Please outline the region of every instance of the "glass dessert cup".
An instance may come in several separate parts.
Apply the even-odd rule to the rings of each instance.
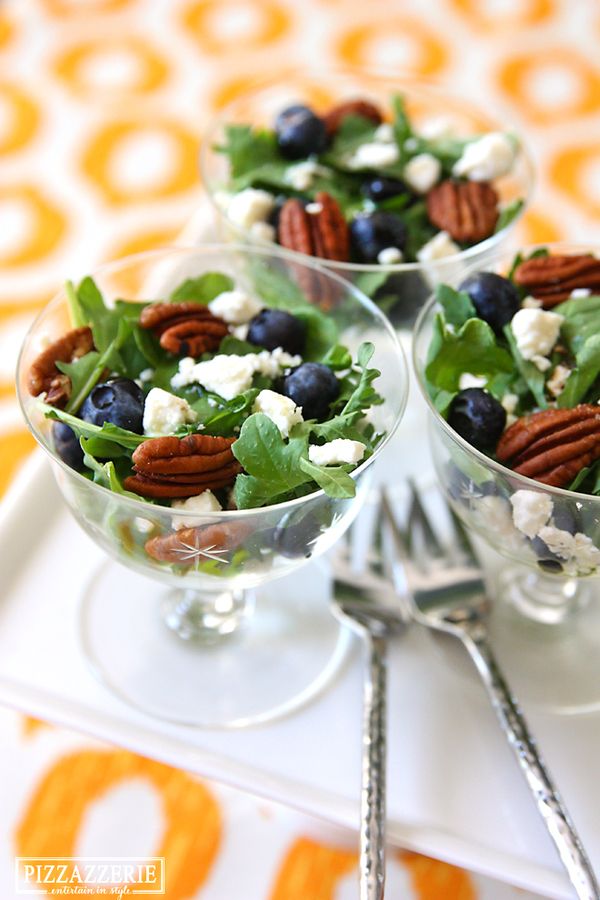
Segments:
[[[413,344],[413,364],[419,386],[428,406],[429,445],[435,471],[448,502],[470,532],[489,573],[488,585],[492,598],[491,637],[521,697],[549,711],[565,715],[596,712],[600,709],[600,541],[600,497],[550,486],[514,472],[473,447],[458,434],[437,411],[426,390],[425,367],[435,314],[439,308],[434,297],[429,300],[416,323]],[[561,553],[552,552],[538,536],[529,537],[514,525],[512,497],[523,491],[540,493],[552,506],[548,525],[562,532],[566,542]],[[545,245],[551,254],[594,253],[591,245],[558,243]],[[510,268],[514,254],[500,256],[486,269],[504,275]],[[524,256],[538,248],[524,247]]]
[[[129,257],[101,268],[93,275],[105,298],[151,299],[164,296],[181,281],[214,270],[232,275],[239,287],[265,299],[269,288],[311,277],[324,278],[334,286],[337,302],[327,313],[339,325],[340,339],[354,352],[365,339],[375,343],[373,363],[382,373],[378,383],[386,402],[374,408],[373,424],[387,433],[375,453],[352,473],[357,492],[352,499],[331,498],[321,490],[284,503],[261,508],[203,513],[176,510],[110,491],[69,467],[53,451],[49,420],[44,417],[37,398],[30,398],[24,385],[31,362],[47,338],[54,339],[69,329],[68,303],[64,292],[55,297],[35,321],[22,348],[18,371],[18,394],[29,427],[51,460],[52,469],[65,501],[81,527],[110,556],[90,577],[80,608],[80,633],[85,656],[102,682],[130,705],[157,718],[188,725],[235,727],[266,721],[296,708],[322,689],[340,666],[349,639],[329,610],[323,576],[317,577],[312,566],[301,579],[292,577],[310,560],[326,552],[352,522],[368,493],[375,458],[389,441],[400,420],[406,400],[407,370],[397,339],[382,313],[352,286],[312,264],[300,265],[279,249],[208,245],[191,248],[171,248]],[[163,560],[148,555],[147,541],[160,540]]]
[[[221,199],[229,179],[229,160],[214,149],[223,143],[225,127],[229,124],[250,124],[272,128],[275,117],[283,108],[297,102],[310,105],[318,112],[343,101],[360,97],[389,112],[391,95],[398,92],[404,96],[408,115],[417,127],[443,121],[461,137],[493,131],[515,131],[512,127],[484,111],[448,93],[442,88],[400,73],[362,69],[358,67],[293,70],[249,89],[224,108],[206,133],[201,152],[201,172],[204,186],[217,214],[223,238],[236,241],[257,242],[248,229],[244,230],[231,220]],[[320,264],[343,277],[372,298],[392,322],[406,353],[410,354],[413,326],[418,314],[437,283],[458,283],[470,267],[485,269],[496,257],[500,249],[511,242],[519,214],[505,227],[488,238],[456,254],[426,261],[404,262],[389,265],[349,263],[320,260]],[[519,136],[520,148],[512,173],[493,181],[504,205],[522,197],[524,211],[529,202],[533,185],[533,165],[526,146]],[[409,392],[408,404],[403,421],[403,433],[411,436],[409,453],[403,452],[400,475],[418,473],[425,429],[424,408],[414,387]],[[299,260],[311,258],[299,252]]]

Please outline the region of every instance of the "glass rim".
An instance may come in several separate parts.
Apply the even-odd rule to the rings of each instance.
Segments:
[[[63,286],[36,315],[28,329],[19,349],[16,368],[16,394],[22,414],[29,430],[44,452],[69,476],[116,499],[120,503],[130,506],[141,516],[153,509],[165,514],[177,515],[178,511],[171,508],[156,505],[144,500],[125,496],[87,478],[81,473],[69,466],[52,451],[30,417],[21,384],[21,376],[25,346],[50,308],[64,301],[65,291]],[[335,273],[327,271],[309,256],[302,264],[336,281],[346,290],[356,295],[356,299],[383,327],[391,341],[399,367],[404,376],[398,409],[391,426],[373,452],[371,456],[349,473],[353,480],[369,468],[394,435],[403,417],[408,399],[409,373],[406,355],[395,331],[387,318],[376,305],[359,289]],[[297,265],[296,255],[274,244],[273,249],[233,243],[205,243],[196,245],[179,245],[167,246],[128,255],[116,260],[112,260],[97,267],[90,273],[91,277],[107,273],[135,262],[176,253],[183,254],[199,253],[204,254],[223,252],[229,255],[241,253],[247,257],[257,256],[275,256],[292,261]],[[320,488],[308,494],[282,503],[239,510],[221,510],[208,513],[180,510],[188,518],[197,518],[199,523],[208,520],[226,520],[269,512],[276,509],[285,512],[318,497],[326,496],[324,490]]]
[[[250,234],[230,220],[226,212],[216,199],[216,187],[208,172],[208,160],[214,155],[213,142],[216,134],[227,121],[227,112],[245,100],[280,85],[285,77],[302,76],[306,77],[349,76],[363,74],[374,79],[398,79],[400,93],[403,82],[414,92],[449,100],[456,106],[479,117],[483,116],[502,130],[502,119],[446,90],[442,84],[433,79],[419,79],[409,72],[397,71],[381,67],[341,66],[309,67],[291,66],[281,71],[278,76],[261,76],[250,82],[247,90],[225,105],[209,123],[204,133],[199,152],[199,165],[202,182],[212,207],[236,233],[236,237]],[[501,241],[519,222],[529,206],[536,182],[536,171],[532,153],[520,130],[514,128],[519,142],[519,150],[525,164],[526,182],[522,208],[508,224],[482,241],[456,253],[426,262],[400,262],[392,264],[339,262],[318,258],[324,268],[361,274],[385,274],[414,273],[436,265],[455,264],[487,251]],[[316,258],[297,251],[287,250],[298,259]],[[253,239],[260,246],[262,242]]]
[[[411,351],[412,365],[422,397],[424,398],[436,424],[440,424],[444,431],[457,445],[478,462],[500,475],[516,480],[524,489],[553,494],[579,502],[600,502],[600,496],[543,484],[533,478],[517,473],[483,453],[468,442],[452,428],[436,408],[428,393],[425,381],[424,369],[418,351],[418,341],[437,303],[437,299],[434,293],[424,304],[415,322],[412,334],[413,338]],[[590,243],[561,241],[559,242],[541,242],[534,244],[528,244],[513,251],[513,258],[520,252],[546,248],[550,251],[562,252],[576,249],[598,252],[598,246]],[[464,275],[468,274],[476,270],[472,266]],[[512,251],[508,251],[502,256],[508,258]],[[494,262],[501,261],[499,256]]]

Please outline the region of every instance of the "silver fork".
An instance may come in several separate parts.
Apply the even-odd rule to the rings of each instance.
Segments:
[[[584,848],[516,700],[499,669],[488,640],[486,622],[489,606],[481,570],[461,524],[449,507],[448,518],[451,524],[452,542],[449,550],[445,550],[435,534],[413,483],[410,483],[411,496],[406,539],[397,523],[387,492],[383,492],[382,512],[393,543],[392,563],[396,584],[405,615],[426,626],[459,638],[469,653],[479,672],[502,728],[513,750],[577,896],[581,900],[600,900],[600,889]]]
[[[387,646],[389,639],[404,629],[405,622],[390,580],[383,575],[381,553],[382,520],[378,503],[365,567],[357,572],[352,545],[352,532],[340,541],[331,560],[334,612],[360,634],[366,646],[368,656],[364,680],[360,828],[360,848],[359,871],[360,900],[379,900],[383,898],[385,885],[386,745]]]

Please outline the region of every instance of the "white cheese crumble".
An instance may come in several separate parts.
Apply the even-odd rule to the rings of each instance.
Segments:
[[[440,231],[417,251],[417,259],[422,262],[431,262],[460,252],[460,248],[450,237],[446,231]]]
[[[322,204],[317,202],[313,202],[306,205],[305,209],[308,214],[314,215],[318,214],[322,212],[323,208]]]
[[[591,294],[591,290],[588,288],[575,288],[570,293],[569,297],[574,299],[583,298],[588,298]]]
[[[149,381],[153,378],[155,370],[152,368],[146,368],[140,372],[138,377],[140,382],[144,383]]]
[[[555,397],[558,397],[564,389],[567,380],[571,372],[570,368],[559,363],[554,369],[550,378],[546,382],[546,386],[551,394]]]
[[[321,165],[314,160],[309,159],[291,166],[286,170],[285,177],[286,182],[297,191],[304,191],[310,189],[316,176],[327,176],[331,172],[328,168]]]
[[[515,532],[509,503],[504,498],[492,495],[487,495],[472,501],[472,507],[478,527],[485,531],[503,537],[509,545],[513,545],[517,536]]]
[[[349,439],[338,438],[326,443],[322,446],[312,445],[308,448],[309,457],[309,461],[316,465],[323,466],[327,466],[339,464],[356,464],[362,460],[365,453],[366,447],[362,442]]]
[[[264,222],[274,207],[275,199],[273,195],[266,191],[252,188],[248,188],[232,196],[227,205],[227,215],[233,223],[244,229],[249,229],[255,222]]]
[[[523,359],[533,362],[541,372],[547,370],[551,364],[547,358],[558,338],[561,325],[565,317],[555,313],[538,309],[522,308],[511,319],[511,328],[519,351]]]
[[[197,416],[186,400],[178,397],[160,388],[152,388],[146,397],[143,416],[143,424],[144,434],[157,435],[166,435],[171,434],[180,426],[193,423],[197,420]]]
[[[453,175],[475,181],[486,181],[495,179],[509,173],[514,165],[517,147],[515,140],[501,132],[491,132],[466,145],[461,156],[454,166],[452,171]]]
[[[591,574],[600,564],[600,550],[594,544],[590,537],[579,531],[574,535],[567,531],[559,529],[553,526],[546,526],[540,529],[539,536],[550,550],[557,556],[566,561],[564,568],[565,574],[578,575]]]
[[[487,379],[484,377],[476,376],[468,372],[463,372],[459,378],[459,390],[463,390],[471,388],[484,388],[487,383]]]
[[[395,141],[394,127],[389,123],[381,123],[376,129],[374,133],[374,138],[377,143],[389,143]]]
[[[239,340],[246,341],[249,329],[249,324],[240,324],[242,325],[235,326],[231,328],[231,334]]]
[[[213,299],[208,305],[209,311],[229,324],[240,325],[248,322],[263,309],[263,304],[253,297],[243,291],[235,289],[223,292]]]
[[[174,529],[178,530],[182,528],[193,527],[198,524],[197,515],[221,511],[222,507],[220,503],[213,493],[209,490],[205,490],[201,494],[190,497],[183,500],[174,500],[171,504],[171,509],[185,513],[196,514],[196,516],[187,518],[185,516],[177,515],[172,517],[172,524]]]
[[[530,296],[526,296],[522,302],[521,307],[528,309],[539,309],[543,307],[543,302],[537,298]]]
[[[452,122],[448,117],[438,116],[429,119],[423,122],[419,128],[419,134],[426,140],[433,141],[437,141],[453,137],[455,133],[454,127]]]
[[[347,158],[346,162],[349,168],[357,170],[373,168],[376,169],[380,167],[384,168],[394,164],[399,161],[399,152],[396,143],[374,142],[369,142],[358,146],[352,155]]]
[[[509,498],[513,509],[513,520],[515,527],[529,538],[534,538],[549,520],[553,510],[553,503],[551,497],[539,491],[523,490],[518,490]]]
[[[505,393],[500,402],[503,407],[508,415],[512,415],[515,411],[519,402],[519,398],[517,394],[511,393]]]
[[[254,239],[268,243],[273,243],[276,239],[276,230],[274,226],[264,221],[256,221],[249,227],[250,234]]]
[[[231,400],[251,387],[254,374],[258,372],[270,378],[277,378],[285,369],[298,366],[302,361],[302,357],[291,355],[279,347],[270,352],[265,350],[257,354],[252,353],[242,356],[234,354],[220,354],[207,361],[196,362],[191,356],[180,360],[178,373],[173,376],[171,383],[174,388],[180,388],[186,385],[196,383],[226,400]]]
[[[415,156],[404,166],[403,173],[403,178],[407,185],[416,192],[421,194],[425,194],[436,184],[440,177],[442,169],[440,161],[435,157],[428,153],[422,153]]]
[[[282,437],[287,438],[293,426],[303,421],[302,408],[297,406],[292,399],[271,390],[265,389],[260,392],[256,398],[253,407],[253,413],[264,413],[278,428]]]
[[[403,255],[401,249],[394,247],[388,247],[380,251],[377,257],[377,260],[380,265],[391,265],[399,263],[403,260]]]

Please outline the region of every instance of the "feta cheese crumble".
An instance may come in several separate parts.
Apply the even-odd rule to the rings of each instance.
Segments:
[[[377,260],[380,265],[391,265],[399,263],[403,260],[403,255],[401,249],[394,247],[388,247],[380,251],[377,257]]]
[[[309,456],[309,461],[316,465],[323,466],[327,466],[339,464],[356,464],[362,460],[365,453],[366,447],[362,442],[349,439],[337,438],[321,446],[313,445],[309,446],[308,452]]]
[[[395,141],[394,127],[389,123],[383,123],[377,127],[374,133],[374,138],[377,143],[389,143]]]
[[[551,552],[562,559],[566,560],[565,573],[575,575],[591,574],[600,564],[600,550],[593,543],[590,537],[580,532],[573,535],[568,531],[559,529],[553,526],[547,526],[540,529],[539,535]]]
[[[247,188],[232,196],[227,205],[227,215],[233,223],[244,229],[249,229],[255,222],[264,222],[274,207],[275,199],[273,195],[266,191],[259,189]]]
[[[415,156],[404,166],[403,173],[403,178],[407,185],[412,188],[415,192],[422,194],[426,193],[436,184],[440,177],[442,169],[440,161],[432,155],[427,153],[422,153]]]
[[[518,490],[509,498],[513,509],[513,520],[515,527],[529,538],[534,538],[549,520],[553,510],[553,502],[550,496],[538,491],[524,490]]]
[[[172,386],[177,389],[190,384],[199,384],[207,390],[220,396],[225,400],[230,400],[243,393],[251,387],[254,374],[260,373],[270,378],[276,378],[286,369],[300,365],[303,359],[299,356],[292,356],[280,347],[270,352],[266,350],[241,356],[234,354],[219,354],[209,360],[197,362],[189,356],[179,361],[179,371],[171,379]]]
[[[352,155],[346,160],[347,165],[352,169],[358,170],[391,166],[399,161],[399,152],[396,143],[378,142],[369,142],[359,145]]]
[[[557,340],[564,317],[556,313],[537,309],[525,308],[518,311],[511,320],[511,328],[519,351],[523,359],[533,362],[542,371],[547,370],[551,364],[547,357]]]
[[[316,176],[327,176],[331,172],[328,168],[321,165],[314,160],[310,159],[290,166],[285,173],[285,181],[293,188],[298,191],[304,191],[310,189]]]
[[[221,293],[208,304],[209,311],[229,324],[236,325],[246,324],[264,307],[259,301],[243,291],[237,289]]]
[[[543,307],[543,302],[537,298],[530,296],[526,296],[522,302],[521,307],[528,309],[539,309]]]
[[[423,122],[419,128],[419,134],[426,140],[433,141],[437,141],[453,137],[455,133],[454,125],[450,119],[446,117],[441,116],[431,118]]]
[[[517,147],[514,139],[501,132],[491,132],[478,139],[467,144],[463,151],[462,155],[453,167],[452,174],[459,177],[466,177],[470,180],[477,181],[484,181],[493,180],[509,173],[514,165]]]
[[[293,426],[303,421],[302,408],[297,406],[292,399],[271,390],[265,389],[260,392],[256,398],[253,407],[253,413],[264,413],[278,428],[282,437],[287,439]]]
[[[205,514],[222,511],[222,507],[220,503],[213,493],[209,490],[205,490],[201,494],[190,497],[183,500],[173,500],[171,503],[171,509],[180,512],[195,514]],[[191,517],[187,518],[180,515],[172,517],[173,529],[178,530],[182,528],[193,527],[199,523],[196,517]]]
[[[584,298],[591,296],[591,290],[588,288],[575,288],[570,293],[569,297],[573,299]]]
[[[559,363],[554,369],[551,376],[546,382],[546,386],[551,394],[555,397],[558,397],[564,389],[567,380],[571,372],[570,368]]]
[[[465,372],[459,376],[459,390],[463,390],[471,388],[484,388],[487,383],[487,378],[473,375],[473,373]]]
[[[152,388],[146,397],[143,416],[143,424],[144,434],[151,435],[164,435],[171,434],[182,425],[194,423],[197,419],[197,415],[185,399],[176,396],[160,388]]]
[[[254,239],[268,243],[273,243],[276,239],[276,230],[274,226],[264,221],[254,222],[250,227],[250,234]]]
[[[446,231],[440,231],[417,251],[416,255],[418,260],[422,262],[431,262],[460,252],[460,248],[450,237]]]

